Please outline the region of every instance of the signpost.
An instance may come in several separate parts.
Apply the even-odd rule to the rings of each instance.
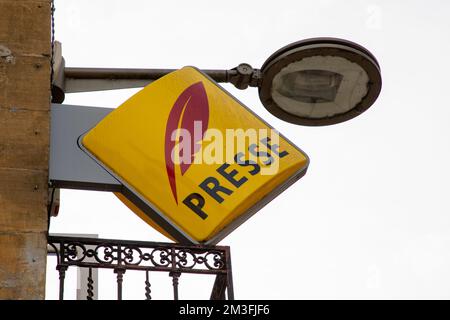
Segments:
[[[61,157],[64,140],[72,145],[70,159],[77,159],[69,173],[55,165],[62,161],[55,159],[50,175],[56,186],[73,187],[112,191],[133,211],[149,224],[176,241],[184,243],[203,244],[215,244],[241,224],[304,174],[308,165],[308,158],[304,153],[203,73],[191,66],[173,72],[150,84],[116,109],[90,108],[80,111],[78,107],[65,108],[54,106],[53,112],[60,118],[71,119],[71,126],[64,130],[69,137],[52,133],[52,143],[59,144],[59,150],[51,153],[53,158]]]
[[[64,93],[138,87],[151,83],[116,109],[87,108],[52,106],[50,181],[56,187],[112,191],[133,211],[148,223],[178,242],[198,244],[215,244],[241,224],[304,174],[310,161],[303,152],[228,93],[214,81],[232,83],[237,89],[257,86],[262,104],[273,114],[283,120],[300,125],[328,125],[343,122],[361,114],[374,103],[381,89],[380,65],[368,50],[350,41],[334,38],[312,38],[290,44],[271,55],[259,70],[245,63],[229,70],[198,70],[189,66],[179,70],[156,69],[64,68],[62,58],[53,85],[53,102],[64,101]]]

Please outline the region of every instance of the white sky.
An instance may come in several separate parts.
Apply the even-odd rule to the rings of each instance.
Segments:
[[[376,56],[382,68],[383,89],[375,105],[361,116],[345,123],[327,127],[304,127],[288,124],[270,115],[260,103],[256,88],[240,91],[226,84],[229,91],[305,151],[311,158],[310,170],[304,177],[220,243],[231,246],[236,299],[370,298],[450,298],[450,168],[450,113],[448,80],[450,48],[450,1],[330,1],[120,1],[56,0],[56,37],[62,44],[67,66],[104,67],[173,68],[192,65],[202,68],[233,68],[243,61],[259,68],[270,54],[286,44],[309,37],[328,36],[340,37],[362,44]],[[93,233],[105,238],[165,241],[163,237],[140,220],[111,194],[97,192],[62,190],[60,215],[52,220],[51,233]],[[65,103],[116,108],[137,90],[121,90],[67,95]],[[180,282],[181,298],[208,298],[211,283],[181,277]],[[155,280],[153,291],[155,298],[169,298],[170,280],[166,275]],[[114,299],[113,275],[103,275],[100,280],[100,297]],[[135,285],[128,284],[125,274],[125,298],[144,298],[139,278]],[[49,278],[49,298],[55,297],[56,282]]]

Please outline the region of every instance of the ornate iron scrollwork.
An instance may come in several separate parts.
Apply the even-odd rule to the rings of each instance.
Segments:
[[[50,245],[58,252],[58,257],[62,260],[58,263],[65,265],[74,265],[90,267],[94,264],[100,267],[109,267],[114,268],[118,267],[138,269],[145,268],[151,270],[152,268],[163,269],[167,269],[167,271],[186,270],[206,270],[213,271],[226,269],[226,261],[225,250],[221,250],[214,247],[206,247],[190,246],[182,247],[178,245],[155,243],[124,244],[117,240],[106,240],[77,238],[59,237],[57,242],[55,237],[51,237],[49,240],[55,239],[55,241],[49,241]],[[65,249],[60,251],[61,246]],[[59,251],[64,253],[60,256]]]
[[[60,276],[60,298],[63,298],[65,271],[71,266],[89,268],[87,299],[92,299],[94,295],[93,289],[92,268],[98,268],[112,269],[117,274],[118,298],[122,298],[122,286],[123,276],[127,270],[146,271],[145,290],[145,299],[151,299],[150,283],[148,274],[152,271],[166,271],[173,278],[174,298],[178,299],[178,283],[180,275],[184,272],[221,275],[227,277],[231,265],[228,260],[229,254],[229,247],[185,246],[177,244],[148,242],[82,238],[48,236],[48,244],[54,250],[57,257],[57,266]],[[226,285],[232,288],[231,282]]]

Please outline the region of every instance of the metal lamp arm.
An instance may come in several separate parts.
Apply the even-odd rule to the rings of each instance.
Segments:
[[[65,93],[71,93],[97,91],[143,87],[177,69],[134,69],[112,68],[64,68],[64,59],[60,59],[61,65],[54,69],[59,71],[55,76],[52,88],[52,102],[61,104],[64,100]],[[229,70],[201,70],[215,81],[221,83],[231,83],[237,88],[242,90],[250,87],[257,87],[260,81],[260,71],[247,64],[241,64],[237,67]]]

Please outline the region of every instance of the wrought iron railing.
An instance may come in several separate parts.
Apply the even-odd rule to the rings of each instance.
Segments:
[[[210,299],[215,300],[234,299],[230,253],[230,248],[226,246],[189,246],[170,243],[115,240],[88,238],[56,236],[49,235],[48,243],[57,259],[57,269],[59,273],[59,299],[64,300],[64,291],[66,271],[71,267],[76,266],[82,268],[87,268],[88,272],[86,298],[91,301],[94,297],[93,284],[94,280],[92,273],[93,269],[110,269],[116,274],[117,290],[117,299],[122,301],[122,284],[127,270],[142,271],[145,275],[144,287],[145,299],[150,300],[151,294],[149,276],[149,272],[167,272],[172,279],[174,300],[178,300],[179,277],[183,273],[208,274],[216,276]]]

